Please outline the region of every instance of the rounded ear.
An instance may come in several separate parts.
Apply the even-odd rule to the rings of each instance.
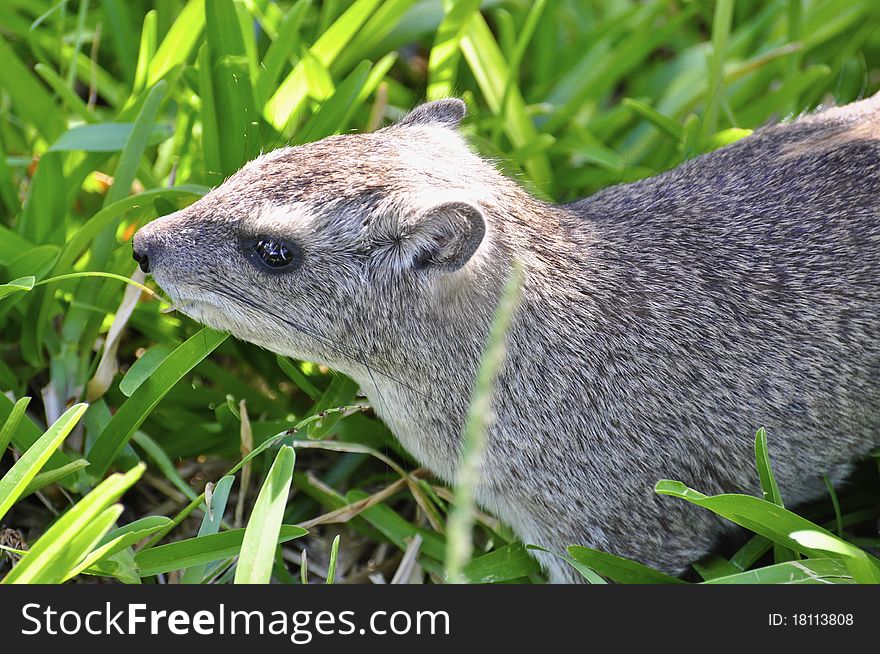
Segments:
[[[475,253],[483,240],[486,230],[485,218],[479,208],[466,202],[454,201],[437,205],[429,209],[420,216],[414,230],[407,238],[407,248],[412,257],[412,267],[417,270],[432,269],[448,272],[456,271],[464,266]]]
[[[466,104],[458,98],[448,98],[423,104],[415,108],[396,124],[400,126],[435,125],[451,128],[457,127],[466,114]]]

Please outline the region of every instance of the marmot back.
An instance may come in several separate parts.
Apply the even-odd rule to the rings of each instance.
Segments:
[[[140,229],[134,243],[136,256],[186,314],[285,355],[319,361],[353,376],[405,448],[442,478],[454,482],[465,415],[489,326],[510,269],[516,262],[524,270],[522,299],[507,336],[508,354],[497,385],[477,500],[512,526],[522,540],[559,552],[572,543],[596,547],[677,573],[710,551],[727,526],[708,512],[652,492],[657,479],[678,479],[705,492],[759,492],[753,461],[753,434],[766,426],[774,469],[786,503],[793,504],[821,494],[823,472],[842,478],[847,464],[880,443],[880,142],[880,101],[878,97],[769,128],[654,178],[613,188],[567,206],[540,203],[469,150],[455,129],[465,107],[453,99],[421,106],[398,124],[372,134],[342,136],[261,156],[197,203]],[[539,555],[554,581],[576,580],[578,576],[552,555]]]

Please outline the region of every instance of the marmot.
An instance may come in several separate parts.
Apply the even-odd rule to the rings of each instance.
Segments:
[[[786,503],[795,504],[823,493],[822,472],[840,480],[848,464],[880,443],[880,95],[768,128],[650,179],[613,187],[563,207],[539,201],[470,150],[457,130],[466,106],[455,98],[421,105],[396,124],[372,133],[342,135],[261,155],[193,205],[146,225],[134,236],[134,256],[181,309],[196,320],[284,355],[323,363],[354,378],[401,443],[440,478],[453,483],[471,390],[499,299],[514,261],[522,268],[521,300],[508,331],[506,360],[497,380],[477,501],[512,527],[522,540],[561,553],[570,544],[588,545],[678,574],[710,551],[727,526],[710,512],[653,492],[658,479],[677,479],[705,493],[759,492],[753,446],[756,428],[766,427],[775,475]],[[575,581],[579,575],[553,555],[538,555],[553,582]]]

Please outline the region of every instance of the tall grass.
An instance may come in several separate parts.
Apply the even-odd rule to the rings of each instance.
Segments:
[[[645,0],[483,0],[350,0],[342,2],[245,0],[7,0],[0,5],[0,387],[0,572],[5,582],[87,580],[187,582],[445,580],[446,522],[453,494],[420,469],[362,403],[353,382],[307,362],[289,361],[194,324],[148,294],[124,293],[134,269],[128,241],[138,226],[191,202],[261,151],[391,122],[426,97],[458,94],[472,110],[462,130],[478,150],[542,198],[566,201],[673,167],[684,160],[742,137],[757,127],[830,102],[845,103],[871,93],[880,85],[880,6],[873,0]],[[656,489],[715,511],[756,533],[742,548],[695,563],[692,578],[713,583],[877,581],[878,459],[863,465],[852,486],[795,514],[783,508],[760,434],[756,460],[765,498],[709,497],[669,480]],[[455,577],[473,582],[540,581],[543,576],[525,548],[496,519],[478,512]],[[672,582],[661,573],[582,547],[572,547],[569,560],[591,580]]]

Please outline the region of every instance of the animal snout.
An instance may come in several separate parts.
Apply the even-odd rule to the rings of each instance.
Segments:
[[[156,250],[155,239],[151,238],[148,231],[144,228],[139,230],[135,235],[132,241],[132,254],[133,258],[139,265],[142,271],[146,273],[150,273],[150,262],[155,259],[155,248]]]

